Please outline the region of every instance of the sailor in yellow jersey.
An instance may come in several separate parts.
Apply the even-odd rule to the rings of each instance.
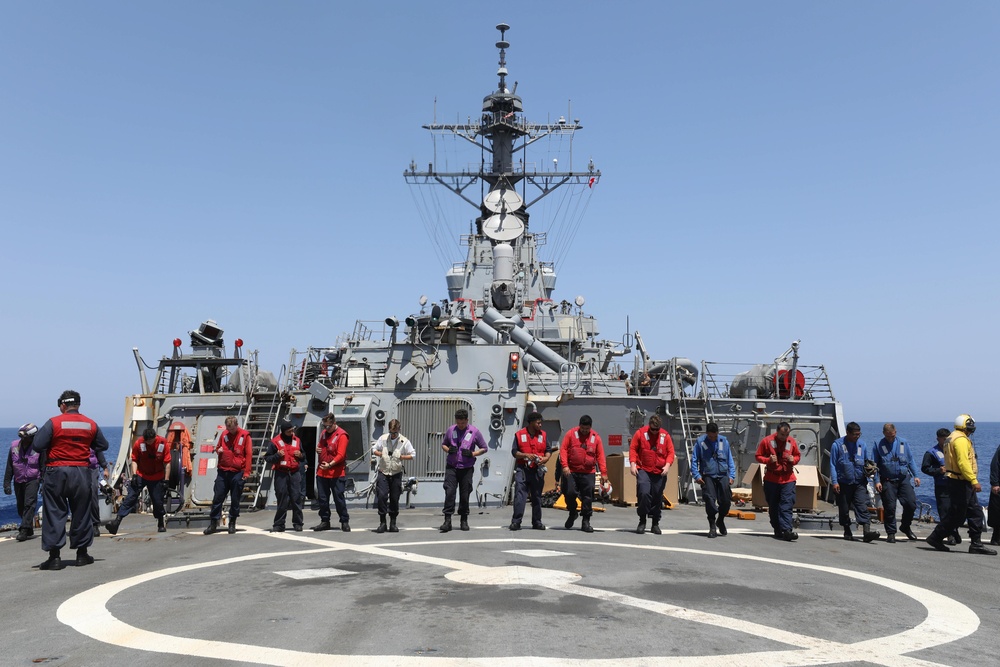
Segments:
[[[940,551],[951,551],[944,543],[944,538],[953,533],[963,522],[967,521],[970,542],[969,552],[975,554],[996,555],[997,551],[984,546],[981,540],[984,518],[977,494],[982,490],[978,478],[978,468],[975,449],[970,437],[975,432],[975,421],[970,415],[962,414],[955,419],[955,429],[945,442],[944,448],[946,475],[951,504],[949,511],[926,540],[928,544]]]

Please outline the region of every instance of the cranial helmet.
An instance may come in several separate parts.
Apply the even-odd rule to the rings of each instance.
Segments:
[[[969,414],[962,414],[955,418],[954,425],[955,429],[963,431],[967,434],[973,434],[976,428],[974,419]]]

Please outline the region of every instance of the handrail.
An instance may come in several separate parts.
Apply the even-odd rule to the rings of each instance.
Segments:
[[[780,370],[773,362],[766,364],[732,363],[703,361],[700,381],[702,392],[706,399],[717,398],[730,398],[730,392],[733,382],[738,375],[765,367]],[[792,400],[835,399],[827,372],[823,365],[814,366],[798,364],[796,370],[802,373],[805,383],[803,395],[799,397],[788,397]],[[773,369],[766,377],[773,375]],[[769,398],[764,395],[759,398]]]

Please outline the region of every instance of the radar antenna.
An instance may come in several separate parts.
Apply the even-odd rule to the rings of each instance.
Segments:
[[[496,42],[496,46],[499,50],[499,67],[498,71],[499,79],[499,85],[498,92],[502,93],[506,93],[506,86],[505,81],[507,73],[505,58],[505,49],[510,47],[509,43],[505,39],[505,32],[510,29],[510,26],[504,23],[500,23],[495,27],[500,33],[500,40]]]

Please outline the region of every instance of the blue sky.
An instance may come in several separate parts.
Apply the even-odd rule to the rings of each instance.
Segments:
[[[423,123],[440,120],[476,118],[482,98],[495,86],[497,22],[510,23],[508,65],[529,119],[543,123],[571,111],[585,125],[574,146],[574,167],[592,157],[604,174],[567,256],[559,263],[558,299],[584,295],[606,338],[620,339],[628,316],[656,358],[684,356],[700,361],[768,362],[800,338],[804,364],[825,364],[848,420],[951,420],[958,412],[1000,421],[996,403],[998,242],[1000,5],[982,2],[503,3],[331,3],[321,2],[27,3],[0,4],[0,222],[7,275],[1,292],[0,369],[5,385],[0,425],[51,417],[58,394],[70,386],[83,394],[85,412],[112,427],[120,424],[124,397],[140,388],[130,348],[136,345],[151,364],[207,317],[260,353],[263,366],[278,370],[293,348],[330,344],[356,321],[414,312],[420,295],[446,297],[442,265],[401,175],[412,159],[423,166],[433,155]],[[463,259],[456,237],[467,230],[469,210],[457,208],[449,262]]]

